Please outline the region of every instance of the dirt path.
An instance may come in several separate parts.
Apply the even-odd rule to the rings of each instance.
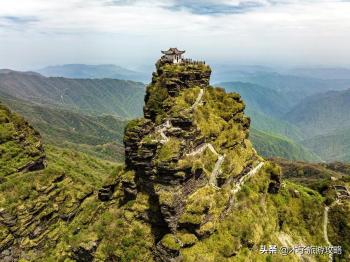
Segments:
[[[165,143],[170,139],[165,135],[164,131],[165,131],[170,128],[172,127],[172,125],[170,121],[168,119],[166,122],[161,125],[160,125],[156,128],[156,132],[160,133],[160,134],[162,138],[160,141],[160,142],[164,144]]]
[[[329,206],[325,206],[324,212],[323,229],[323,233],[325,241],[326,242],[328,246],[332,246],[332,245],[329,240],[328,236],[328,232],[327,228],[329,221],[328,217],[329,209],[338,203],[339,203],[339,200],[337,200],[334,202]],[[333,260],[333,255],[331,254],[329,254],[329,262],[332,262]]]
[[[329,206],[326,206],[324,210],[324,214],[323,229],[324,233],[323,231],[324,238],[328,246],[331,246],[332,245],[329,240],[328,238],[328,234],[327,230],[328,220]]]
[[[212,186],[217,187],[217,177],[220,171],[221,166],[225,158],[225,155],[219,155],[214,167],[213,171],[212,172],[210,177],[209,182]]]
[[[214,188],[219,189],[217,186],[217,177],[220,171],[220,169],[225,158],[225,155],[220,155],[215,149],[212,144],[208,143],[203,143],[195,149],[190,153],[187,154],[187,156],[192,156],[203,153],[208,147],[211,152],[217,156],[217,160],[214,167],[213,171],[211,173],[209,180],[209,184],[214,187]],[[166,136],[165,131],[172,127],[170,120],[167,120],[166,122],[156,127],[156,132],[158,132],[162,138],[160,141],[163,144],[169,141],[169,138]],[[202,101],[202,100],[204,93],[204,89],[200,89],[200,91],[194,103],[191,107],[190,110],[192,110],[196,108]]]
[[[219,155],[216,151],[212,145],[213,144],[208,143],[204,143],[200,145],[190,153],[186,154],[188,156],[192,156],[197,155],[202,153],[208,148],[209,148],[211,152],[217,156],[219,156]]]
[[[202,153],[208,148],[216,157],[217,155],[217,160],[214,167],[209,179],[209,184],[214,187],[214,188],[219,189],[217,185],[217,177],[220,171],[220,169],[225,158],[225,155],[222,155],[218,153],[215,149],[212,144],[208,143],[203,143],[191,152],[185,155],[188,156],[194,156]]]
[[[199,95],[197,97],[195,103],[191,106],[191,110],[192,110],[199,105],[202,101],[202,100],[204,93],[204,89],[200,89]]]
[[[168,129],[173,127],[170,121],[168,119],[166,122],[156,127],[156,132],[158,132],[161,136],[163,138],[159,141],[163,144],[166,143],[169,139],[164,132]],[[200,89],[200,91],[197,97],[195,102],[194,103],[191,107],[190,110],[192,110],[196,108],[202,101],[202,100],[204,93],[204,89]]]
[[[332,246],[332,245],[329,240],[328,238],[328,234],[327,230],[328,220],[329,206],[326,206],[324,210],[324,215],[323,228],[323,232],[324,238],[328,246]],[[331,262],[333,261],[333,257],[332,254],[329,254],[329,260],[327,261]]]
[[[259,172],[262,167],[263,167],[264,163],[265,162],[260,162],[260,163],[245,175],[240,178],[236,184],[236,185],[231,191],[231,196],[233,196],[238,193],[241,189],[244,183],[250,178]]]
[[[264,163],[265,162],[261,162],[250,171],[239,179],[231,190],[230,192],[230,196],[229,201],[226,208],[221,215],[221,219],[224,219],[226,216],[230,211],[231,210],[234,203],[235,195],[241,190],[244,183],[250,178],[259,172],[262,167],[263,167]]]

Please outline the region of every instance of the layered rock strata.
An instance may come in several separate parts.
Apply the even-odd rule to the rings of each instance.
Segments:
[[[179,259],[179,248],[190,245],[182,240],[184,235],[193,240],[207,237],[214,232],[217,224],[233,203],[233,196],[244,181],[246,176],[255,175],[263,165],[263,161],[256,153],[248,139],[250,119],[244,115],[245,105],[238,94],[226,93],[222,88],[214,88],[209,85],[211,70],[209,66],[204,64],[173,64],[160,61],[156,65],[157,69],[153,76],[151,84],[147,87],[144,110],[144,117],[130,122],[126,128],[124,137],[126,170],[129,175],[129,182],[125,184],[124,190],[128,200],[135,198],[138,192],[145,192],[155,199],[155,205],[159,205],[160,217],[164,222],[166,234],[161,237],[156,247],[156,255],[160,261],[169,261],[175,258]],[[275,192],[279,181],[275,181],[270,190]]]

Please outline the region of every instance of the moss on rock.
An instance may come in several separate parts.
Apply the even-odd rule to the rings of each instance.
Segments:
[[[1,165],[0,174],[0,179],[8,175],[21,171],[32,171],[44,168],[45,153],[41,141],[41,135],[35,130],[20,116],[11,112],[8,108],[1,104],[0,105],[0,167]]]

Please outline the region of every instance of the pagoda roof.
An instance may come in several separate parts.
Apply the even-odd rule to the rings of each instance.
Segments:
[[[168,55],[179,55],[185,53],[185,51],[181,51],[176,48],[169,48],[169,50],[165,51],[161,51],[163,54]]]

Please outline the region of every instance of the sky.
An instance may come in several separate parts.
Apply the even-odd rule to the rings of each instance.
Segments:
[[[31,0],[0,0],[0,68],[10,68],[18,70],[36,69],[49,65],[78,63],[93,64],[114,64],[131,68],[135,68],[152,64],[160,57],[160,50],[175,47],[186,50],[187,57],[204,60],[210,63],[254,64],[274,66],[339,66],[350,67],[350,0],[221,0],[164,0]]]

